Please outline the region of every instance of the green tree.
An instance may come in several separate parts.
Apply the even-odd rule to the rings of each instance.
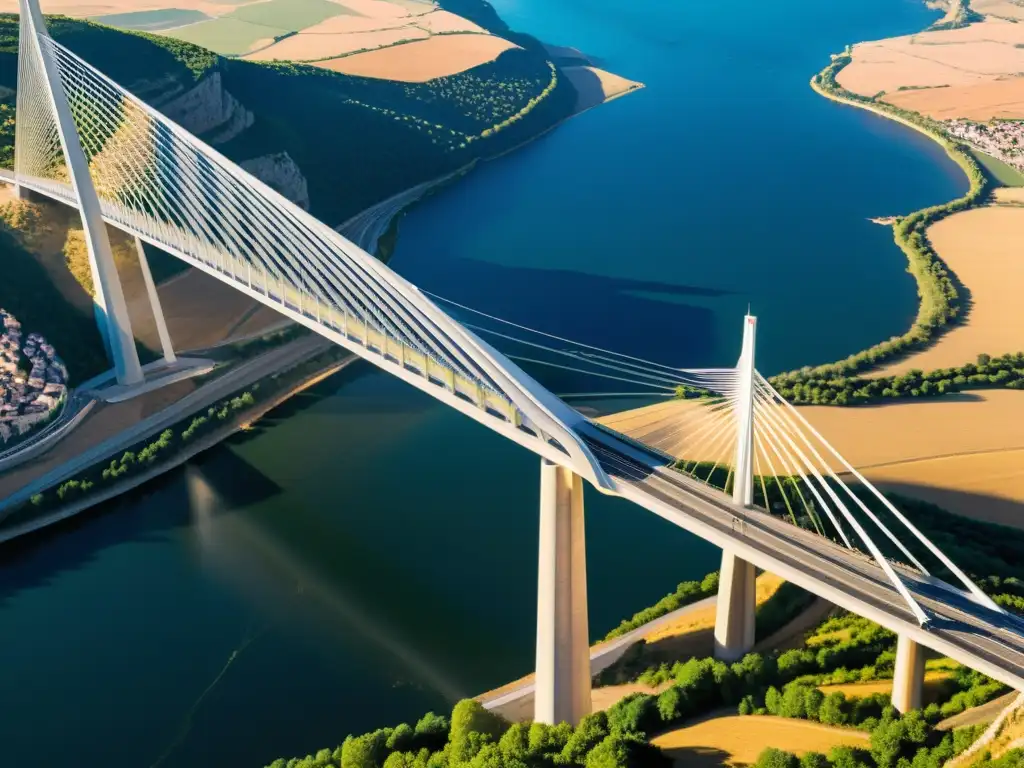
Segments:
[[[814,687],[805,688],[805,702],[804,700],[805,716],[811,720],[820,720],[820,712],[826,696],[818,689]]]
[[[606,713],[602,711],[588,715],[582,719],[568,740],[562,752],[561,762],[567,764],[582,765],[590,752],[607,737],[609,730],[608,721]]]
[[[468,764],[470,768],[526,768],[526,764],[513,758],[507,758],[503,756],[498,746],[494,743],[484,742]]]
[[[754,764],[754,768],[800,768],[800,764],[797,758],[794,754],[770,747],[762,751]]]
[[[828,758],[832,765],[832,768],[875,768],[872,760],[870,754],[863,750],[842,745],[833,748],[828,754]]]
[[[667,725],[685,717],[688,712],[686,693],[680,685],[673,685],[658,695],[657,706],[662,723]]]
[[[530,754],[530,723],[513,723],[500,738],[498,745],[502,754],[508,757],[526,761]]]
[[[448,740],[449,720],[445,716],[436,714],[428,711],[416,724],[414,729],[417,747],[427,749],[433,752],[441,749]]]
[[[720,703],[721,697],[721,668],[717,669],[714,659],[700,659],[692,658],[678,668],[675,674],[676,683],[684,689],[693,708],[701,711],[709,706]]]
[[[655,698],[649,695],[641,694],[633,694],[624,698],[611,707],[607,712],[609,728],[612,732],[644,734],[651,732],[659,725],[660,721],[659,713]]]
[[[755,702],[753,696],[747,695],[742,698],[738,706],[738,714],[742,716],[751,715],[755,712],[756,708]]]
[[[826,696],[819,709],[819,719],[823,724],[830,725],[845,725],[848,721],[848,717],[846,709],[846,696],[841,692],[837,691]]]
[[[791,718],[802,718],[806,717],[806,709],[805,705],[807,688],[803,686],[791,684],[785,688],[781,698],[778,714],[784,717]]]
[[[700,587],[700,591],[705,594],[711,595],[709,594],[717,593],[719,585],[720,575],[719,571],[715,571],[706,575],[702,581]]]
[[[781,712],[782,697],[778,689],[771,685],[765,693],[765,707],[770,715],[779,715]]]
[[[779,675],[787,680],[811,673],[817,670],[816,658],[813,652],[807,649],[792,649],[781,654],[778,658],[777,663]]]
[[[871,754],[879,768],[895,768],[900,757],[908,757],[927,740],[930,730],[920,710],[912,711],[901,717],[895,714],[894,710],[887,709],[877,727],[873,729],[871,736]]]
[[[808,752],[800,757],[800,768],[830,768],[828,758],[824,754],[816,752]]]
[[[671,762],[657,748],[650,745],[639,734],[632,734],[613,732],[588,754],[585,763],[585,768],[666,768]]]
[[[573,732],[572,726],[564,722],[553,726],[543,723],[535,722],[530,725],[528,733],[528,740],[531,757],[545,762],[549,762],[562,752]]]
[[[774,659],[758,653],[749,653],[741,660],[732,665],[732,671],[738,680],[741,687],[745,690],[759,689],[773,682],[777,675],[781,674],[781,670]]]
[[[416,756],[411,753],[399,752],[391,752],[384,761],[383,768],[414,768],[416,764]],[[324,763],[325,766],[330,763]]]
[[[402,723],[395,727],[388,738],[386,744],[387,748],[394,751],[403,752],[411,749],[413,745],[415,737],[415,733],[412,727],[406,723]]]
[[[389,735],[383,730],[379,730],[356,737],[349,736],[342,745],[341,768],[381,768],[387,752],[386,743]]]
[[[508,726],[506,721],[486,709],[478,702],[472,699],[464,699],[457,703],[452,711],[449,739],[452,761],[463,762],[470,760],[485,742],[489,741],[497,742]]]

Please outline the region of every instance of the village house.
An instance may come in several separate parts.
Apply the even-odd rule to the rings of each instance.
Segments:
[[[58,356],[55,348],[41,335],[34,332],[27,335],[22,345],[22,325],[13,315],[0,308],[0,442],[5,443],[14,437],[21,436],[40,424],[47,422],[64,401],[67,393],[67,368]]]

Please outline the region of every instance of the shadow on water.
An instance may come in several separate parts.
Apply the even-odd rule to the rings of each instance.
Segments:
[[[322,381],[303,391],[293,395],[262,416],[247,428],[234,434],[225,441],[227,445],[240,446],[257,439],[290,419],[306,412],[338,392],[342,388],[373,374],[374,370],[369,364],[357,359]]]
[[[524,326],[615,351],[628,350],[630,354],[660,363],[693,366],[732,362],[717,359],[713,330],[714,312],[698,304],[726,296],[728,291],[656,281],[610,277],[571,270],[514,267],[466,258],[440,259],[432,261],[430,273],[418,274],[414,267],[406,275],[428,290],[436,289],[445,298]],[[458,319],[509,333],[508,329],[471,313],[444,305]],[[498,338],[495,345],[504,352],[508,343]]]
[[[182,482],[183,467],[179,467],[117,498],[99,505],[69,519],[3,544],[4,563],[0,573],[0,606],[20,592],[48,584],[62,574],[85,569],[107,548],[120,546],[127,542],[157,542],[169,532],[190,525],[190,500],[186,484]],[[220,490],[235,505],[253,504],[269,500],[281,493],[281,489],[260,471],[231,451],[213,449],[208,455],[215,454],[220,471],[232,478],[231,485]]]
[[[244,508],[268,502],[281,495],[283,488],[234,450],[225,450],[224,446],[237,447],[266,434],[289,419],[313,407],[345,385],[357,381],[372,372],[367,365],[355,363],[273,409],[248,430],[236,434],[178,467],[118,497],[56,524],[3,544],[5,558],[0,574],[0,605],[21,591],[48,584],[60,574],[86,568],[103,550],[131,541],[137,542],[156,541],[169,532],[192,524],[188,484],[182,479],[187,467],[196,467],[206,476],[221,500],[218,510]]]
[[[366,541],[341,508],[326,507],[290,496],[274,508],[249,508],[246,514],[219,515],[202,524],[201,549],[210,554],[220,575],[229,582],[278,627],[301,628],[302,641],[318,649],[325,664],[338,666],[342,675],[347,662],[336,657],[338,649],[362,642],[380,662],[379,672],[390,677],[394,685],[404,685],[438,696],[446,705],[476,692],[472,681],[489,669],[485,658],[461,657],[458,663],[452,658],[450,628],[468,624],[463,606],[437,591],[436,585],[416,578],[401,560],[384,558]],[[216,499],[210,506],[238,508],[219,490],[233,483],[224,483],[224,467],[213,466],[193,483],[206,486],[206,500]],[[507,643],[491,642],[503,654],[516,650]],[[407,610],[395,614],[390,605],[410,606]],[[421,606],[430,606],[429,616],[424,613]]]

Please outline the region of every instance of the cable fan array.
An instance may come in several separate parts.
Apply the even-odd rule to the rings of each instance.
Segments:
[[[572,426],[582,418],[455,321],[408,281],[140,100],[48,36],[42,16],[22,2],[15,181],[26,188],[77,206],[83,183],[94,187],[104,221],[177,257],[301,323],[548,458],[568,456],[575,471],[604,488],[610,480]]]
[[[564,398],[616,394],[632,394],[659,397],[674,397],[689,394],[717,392],[716,386],[730,383],[734,377],[733,369],[680,369],[565,338],[504,319],[424,290],[431,298],[482,320],[474,322],[463,318],[462,325],[488,338],[496,339],[506,357],[518,362],[558,371],[566,371],[606,382],[626,383],[638,387],[640,391],[625,393],[593,392],[560,394]],[[481,321],[489,321],[503,330],[483,325]],[[549,360],[537,355],[553,355]]]
[[[501,392],[501,384],[464,349],[465,344],[430,311],[435,309],[416,290],[325,225],[287,201],[135,97],[50,37],[38,34],[40,53],[55,64],[106,219],[227,275],[250,288],[308,313],[335,311],[385,337],[397,341],[484,387],[488,392]],[[33,118],[18,121],[17,170],[19,177],[70,189],[63,152],[46,89],[44,67],[26,51],[19,77],[19,109]]]
[[[643,394],[674,398],[668,402],[603,418],[602,424],[674,459],[674,469],[716,489],[732,492],[740,421],[746,391],[752,399],[752,461],[755,506],[852,549],[867,552],[882,568],[922,623],[928,619],[892,566],[899,565],[928,577],[929,570],[921,559],[929,553],[983,604],[1000,609],[934,544],[900,510],[841,456],[829,442],[755,370],[751,389],[742,386],[740,369],[680,369],[600,348],[518,324],[435,295],[438,300],[490,323],[465,323],[469,328],[514,347],[535,350],[532,354],[505,353],[517,361],[641,387]],[[920,545],[912,549],[895,532],[908,533]],[[885,543],[880,547],[872,537],[880,531]]]
[[[784,399],[760,373],[754,372],[754,412],[755,474],[760,482],[762,504],[769,510],[780,500],[797,523],[795,509],[801,509],[818,532],[839,540],[847,547],[866,550],[895,578],[887,564],[890,559],[901,563],[927,576],[931,573],[922,561],[926,553],[934,558],[980,602],[995,610],[1004,612],[887,497],[845,459],[798,410]],[[772,500],[765,479],[766,474],[777,481],[781,499]],[[887,542],[888,557],[871,536],[872,529],[882,534]],[[897,533],[917,541],[916,554]],[[796,493],[786,494],[788,488]]]

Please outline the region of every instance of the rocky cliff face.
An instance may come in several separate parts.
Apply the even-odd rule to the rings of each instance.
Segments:
[[[228,142],[254,123],[254,115],[223,87],[221,72],[215,72],[197,82],[193,87],[186,89],[178,83],[167,83],[159,98],[154,100],[154,104],[167,116],[192,133],[205,137],[208,142],[215,145]]]
[[[132,91],[156,106],[161,112],[193,134],[203,137],[206,142],[214,146],[227,143],[254,124],[254,114],[225,89],[220,72],[215,71],[190,87],[185,86],[175,78],[135,84]],[[249,159],[240,163],[243,168],[294,203],[305,209],[309,208],[308,182],[295,162],[285,151]]]
[[[244,169],[292,202],[304,209],[309,210],[309,198],[307,182],[300,169],[287,152],[282,152],[263,156],[244,161],[240,164]]]

